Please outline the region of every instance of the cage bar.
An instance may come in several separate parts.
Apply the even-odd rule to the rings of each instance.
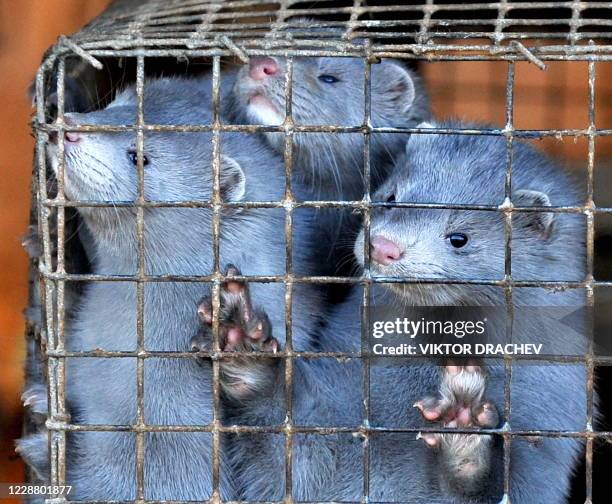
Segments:
[[[364,62],[364,108],[363,131],[363,149],[364,163],[363,168],[364,190],[363,200],[364,205],[363,218],[364,242],[363,248],[364,258],[364,275],[367,279],[363,284],[361,324],[361,350],[363,374],[363,396],[364,416],[362,424],[363,448],[363,488],[362,503],[368,503],[370,493],[370,438],[368,429],[370,428],[370,366],[369,333],[370,324],[369,311],[371,296],[370,248],[371,214],[369,203],[371,199],[371,173],[370,158],[371,136],[371,61],[368,57]],[[366,40],[366,48],[369,49],[369,42]]]
[[[513,157],[513,143],[514,139],[513,132],[515,66],[513,62],[509,62],[508,67],[506,91],[506,123],[505,127],[506,133],[506,153],[507,159],[504,186],[505,199],[504,204],[508,209],[504,214],[504,289],[507,316],[506,327],[506,341],[512,342],[513,338],[514,308],[513,302],[512,269],[512,183]],[[510,431],[511,407],[512,355],[504,356],[505,373],[504,382],[504,406],[505,430]],[[510,502],[510,469],[512,437],[507,434],[503,436],[504,497],[503,501]]]
[[[593,199],[594,193],[594,186],[593,182],[595,154],[595,137],[591,134],[588,138],[587,181],[587,199],[585,203],[586,227],[586,292],[587,306],[592,309],[594,305],[594,258],[595,236],[594,213],[595,204]],[[588,351],[586,356],[587,380],[586,386],[587,404],[585,431],[589,434],[593,433],[594,399],[595,394],[594,387],[594,334],[589,334]],[[587,434],[585,460],[586,464],[585,471],[586,495],[585,504],[591,504],[593,500],[593,436]],[[596,130],[595,121],[595,94],[596,72],[595,62],[591,61],[588,64],[588,78],[589,88],[588,107],[589,129],[591,133]]]
[[[284,435],[285,491],[285,500],[291,503],[293,490],[293,436],[294,432],[293,417],[293,374],[294,370],[292,324],[293,294],[293,205],[294,199],[292,191],[293,149],[293,123],[292,108],[293,84],[293,60],[290,56],[287,60],[285,80],[284,158],[285,172],[285,192],[283,200],[283,205],[285,209],[285,222],[284,226],[285,244],[285,277],[286,275],[284,304],[285,310],[285,345],[286,357],[284,361],[285,367],[285,419],[283,431]]]
[[[509,504],[512,440],[531,437],[584,439],[586,446],[586,504],[593,500],[593,441],[612,442],[612,431],[594,431],[594,366],[612,364],[612,357],[595,356],[592,344],[586,356],[545,355],[535,358],[552,362],[577,362],[586,364],[587,419],[584,431],[518,430],[510,428],[513,357],[505,357],[504,414],[507,422],[498,429],[386,428],[370,426],[370,356],[368,338],[371,286],[382,283],[415,283],[449,285],[486,285],[504,288],[508,321],[505,333],[511,342],[514,316],[512,300],[514,288],[585,289],[588,307],[593,308],[595,287],[612,287],[612,282],[593,278],[595,215],[612,213],[612,208],[594,206],[595,139],[612,136],[612,128],[597,128],[595,118],[596,66],[612,60],[612,9],[608,2],[557,1],[547,2],[437,3],[433,0],[406,4],[368,5],[368,0],[354,0],[351,6],[337,7],[333,1],[320,1],[308,8],[294,0],[180,0],[170,3],[160,0],[118,0],[104,13],[79,32],[55,46],[46,57],[36,79],[37,112],[33,124],[36,135],[37,217],[44,250],[38,266],[44,310],[42,333],[46,335],[50,408],[48,421],[51,483],[59,486],[66,482],[66,434],[73,432],[130,432],[136,436],[136,502],[170,502],[146,500],[145,475],[146,433],[203,432],[212,434],[212,493],[207,502],[220,503],[220,441],[223,433],[284,435],[285,489],[282,503],[293,503],[293,435],[350,433],[363,439],[363,475],[362,504],[370,500],[370,435],[381,433],[459,433],[497,436],[504,441],[504,500]],[[375,208],[405,208],[473,210],[503,213],[504,219],[504,277],[478,280],[371,276],[369,240],[364,240],[364,274],[352,277],[296,275],[293,271],[293,212],[300,208],[352,209],[361,213],[366,237],[370,235],[371,213]],[[220,263],[220,215],[227,208],[284,209],[285,273],[281,275],[235,275],[230,278],[257,283],[280,283],[284,285],[286,347],[276,354],[248,354],[251,359],[281,359],[285,367],[285,420],[280,426],[223,426],[220,417],[219,359],[239,358],[241,353],[221,351],[219,339],[220,286],[227,278]],[[410,134],[483,135],[504,137],[508,143],[504,198],[498,205],[372,202],[370,191],[370,143],[374,133]],[[400,128],[371,125],[371,68],[381,57],[412,61],[507,61],[506,122],[503,128]],[[588,141],[587,200],[579,206],[531,207],[513,206],[511,194],[513,140],[551,137],[584,138]],[[64,132],[134,132],[137,140],[138,197],[136,202],[68,201],[64,194],[64,136]],[[586,216],[587,277],[579,281],[519,281],[512,278],[512,214],[542,211]],[[513,127],[515,62],[527,61],[541,68],[549,61],[588,61],[588,127],[532,130]],[[136,351],[65,350],[65,284],[66,282],[134,282],[137,294],[137,347]],[[361,125],[295,125],[292,114],[293,58],[319,56],[360,58],[364,63],[364,116]],[[65,246],[66,208],[103,208],[111,206],[137,208],[138,270],[135,275],[103,275],[66,272]],[[354,201],[298,201],[292,192],[293,135],[313,132],[335,134],[362,133],[365,189],[362,199]],[[120,58],[136,58],[137,122],[132,125],[75,126],[64,123],[66,58],[76,54],[91,63]],[[293,423],[293,372],[295,359],[347,358],[362,359],[364,416],[360,425],[352,427],[303,427]],[[180,282],[211,284],[213,308],[213,349],[196,353],[151,351],[145,347],[144,290],[147,282]],[[332,283],[362,285],[361,348],[359,352],[309,352],[292,349],[292,304],[295,285]],[[133,425],[72,423],[65,406],[65,364],[69,358],[124,358],[137,359],[137,419]],[[153,201],[145,199],[144,142],[149,132],[210,132],[213,157],[213,198],[208,201]],[[209,425],[153,425],[146,422],[144,393],[145,363],[148,358],[210,358],[213,378],[213,419]],[[188,125],[146,124],[144,113],[145,64],[149,57],[206,58],[212,62],[212,123]],[[214,268],[210,275],[148,274],[145,262],[145,210],[149,208],[211,208]],[[254,133],[277,132],[284,134],[285,193],[280,201],[223,202],[220,191],[220,134],[232,132]],[[262,55],[288,58],[285,86],[285,120],[281,126],[230,125],[220,123],[221,58],[238,58],[243,61]],[[57,195],[49,195],[44,144],[52,132],[58,135],[59,169]],[[50,123],[45,116],[45,80],[55,70],[57,74],[58,119]],[[48,503],[72,502],[61,496],[51,496]],[[554,8],[566,13],[566,17],[552,17]],[[56,238],[52,231],[53,216],[57,222]],[[52,252],[55,237],[58,252]]]
[[[142,204],[145,198],[144,147],[144,132],[141,126],[145,123],[144,114],[144,98],[145,64],[144,57],[140,56],[137,58],[136,81],[137,107],[137,130],[136,134],[137,154],[138,195],[136,202],[137,215],[136,228],[138,251],[137,249],[138,280],[136,284],[137,321],[137,348],[138,352],[137,363],[137,426],[142,427],[146,424],[145,415],[144,360],[140,355],[145,349],[144,308],[144,277],[146,270],[145,245],[144,232],[145,234],[144,211]],[[136,431],[136,499],[142,502],[145,498],[145,439],[144,432]]]

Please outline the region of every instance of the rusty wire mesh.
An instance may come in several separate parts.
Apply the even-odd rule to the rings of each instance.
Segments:
[[[363,503],[369,499],[369,435],[374,432],[445,432],[439,428],[376,428],[369,424],[368,308],[372,283],[411,282],[501,286],[505,289],[508,318],[507,335],[512,337],[513,287],[548,287],[586,289],[588,306],[592,306],[595,286],[612,287],[612,281],[596,281],[593,276],[595,214],[612,213],[612,208],[596,208],[593,199],[593,175],[596,137],[612,135],[612,130],[595,127],[595,86],[597,65],[612,59],[612,21],[608,2],[437,3],[433,1],[404,5],[381,1],[313,2],[239,0],[226,2],[209,0],[146,1],[125,0],[116,2],[102,15],[73,37],[61,39],[44,60],[36,79],[37,110],[34,126],[37,137],[35,184],[40,228],[44,252],[39,264],[44,314],[42,332],[45,336],[50,404],[48,426],[50,433],[51,485],[66,483],[66,433],[73,431],[114,431],[135,432],[137,440],[137,501],[145,499],[144,462],[145,432],[211,432],[213,441],[212,461],[213,491],[209,502],[219,502],[219,463],[220,435],[225,432],[276,433],[285,434],[285,502],[292,502],[292,442],[295,433],[354,432],[364,438]],[[319,277],[295,275],[292,263],[292,221],[295,208],[355,208],[363,213],[365,234],[369,236],[371,209],[389,206],[411,208],[456,209],[502,212],[505,218],[505,276],[500,279],[449,280],[370,276],[368,246],[364,246],[366,267],[359,277]],[[277,208],[285,210],[286,272],[282,275],[238,277],[253,282],[279,282],[285,284],[286,347],[274,357],[285,360],[286,419],[283,425],[268,427],[224,426],[220,420],[219,359],[236,357],[235,353],[222,352],[219,346],[219,288],[224,279],[219,261],[220,212],[224,207]],[[111,205],[137,207],[138,270],[135,275],[72,274],[66,270],[65,241],[65,212],[68,207],[108,207],[111,203],[67,200],[64,193],[64,156],[63,133],[67,131],[134,131],[137,141],[139,194],[136,202],[115,202]],[[431,134],[497,135],[507,139],[505,199],[500,205],[371,202],[370,195],[370,137],[375,132]],[[382,57],[427,61],[507,60],[506,125],[480,129],[371,127],[370,68]],[[512,145],[515,138],[538,138],[558,136],[588,139],[587,198],[582,206],[516,207],[511,203]],[[513,212],[549,212],[582,214],[586,217],[587,275],[583,281],[517,281],[512,278],[511,248]],[[522,130],[513,128],[514,61],[529,61],[541,68],[551,60],[588,61],[588,127],[581,129]],[[68,351],[65,346],[65,282],[92,282],[96,281],[135,281],[137,288],[137,349],[133,351]],[[297,126],[292,119],[292,58],[300,56],[360,57],[365,61],[364,122],[350,126]],[[360,428],[294,426],[292,419],[293,362],[294,358],[363,357],[365,415]],[[301,132],[363,133],[365,195],[359,201],[297,201],[292,193],[293,135]],[[293,285],[303,283],[350,283],[363,285],[362,352],[302,352],[293,350],[291,316]],[[214,187],[211,201],[151,201],[144,198],[144,134],[153,131],[206,131],[212,133]],[[146,350],[144,336],[144,286],[146,282],[204,282],[213,285],[213,349],[209,352],[155,352]],[[68,126],[64,121],[66,58],[76,55],[95,66],[101,66],[99,58],[136,58],[137,122],[126,126]],[[65,401],[65,361],[71,357],[137,358],[137,422],[132,425],[71,424]],[[144,210],[151,207],[203,207],[213,209],[213,271],[210,275],[151,275],[145,271]],[[214,406],[213,419],[209,425],[148,425],[144,417],[144,360],[163,357],[192,359],[198,357],[212,358]],[[163,56],[212,58],[213,122],[207,125],[161,125],[145,123],[143,108],[146,59]],[[220,132],[280,132],[285,135],[285,194],[282,201],[223,203],[219,189]],[[274,55],[289,58],[286,79],[286,120],[282,126],[222,125],[219,116],[221,58],[231,57],[246,61],[254,55]],[[584,431],[511,430],[507,426],[479,431],[504,438],[504,494],[509,495],[510,453],[513,436],[573,437],[586,439],[586,502],[592,501],[593,445],[595,438],[612,439],[612,432],[594,432],[593,376],[596,363],[610,363],[610,358],[595,356],[592,350],[579,360],[587,365],[587,420]],[[56,196],[48,196],[45,148],[49,132],[58,132],[59,171]],[[57,72],[58,121],[49,122],[45,116],[45,84],[51,72]],[[509,415],[512,358],[506,358],[504,417]],[[50,220],[50,211],[56,211],[57,227],[56,258]],[[550,360],[573,362],[575,357],[551,355]],[[315,17],[315,22],[303,23],[302,16]],[[66,502],[65,497],[55,496],[52,502]],[[565,17],[549,16],[553,9]],[[319,29],[329,27],[342,29],[334,32]]]

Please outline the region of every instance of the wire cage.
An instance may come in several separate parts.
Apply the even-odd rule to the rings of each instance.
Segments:
[[[512,317],[512,289],[520,286],[586,290],[588,306],[594,306],[594,291],[599,287],[612,287],[612,281],[594,278],[595,217],[612,213],[612,208],[594,204],[596,143],[612,133],[596,121],[596,77],[612,56],[612,10],[606,1],[456,3],[433,0],[406,3],[383,0],[316,1],[267,0],[118,0],[77,34],[63,38],[47,53],[35,80],[37,106],[34,128],[37,139],[33,187],[33,223],[38,225],[44,250],[32,273],[41,280],[32,284],[32,305],[40,295],[43,321],[28,328],[28,338],[38,342],[42,352],[31,350],[30,362],[40,362],[48,381],[49,411],[50,485],[59,486],[66,484],[66,434],[81,431],[126,431],[136,433],[136,500],[145,501],[145,434],[153,432],[211,432],[213,491],[209,502],[220,502],[220,437],[225,432],[273,432],[285,435],[285,502],[292,502],[292,444],[295,433],[347,432],[347,428],[294,426],[292,419],[293,360],[324,357],[364,357],[364,422],[354,433],[363,437],[363,502],[368,502],[369,436],[375,431],[369,423],[368,309],[362,311],[362,352],[358,355],[329,352],[317,354],[297,351],[292,348],[291,315],[294,285],[310,283],[340,283],[363,285],[363,307],[367,309],[372,284],[415,281],[408,278],[373,277],[369,270],[369,246],[364,246],[366,269],[357,277],[306,276],[294,273],[292,262],[292,225],[294,212],[301,208],[352,208],[361,212],[367,237],[372,209],[383,207],[476,209],[503,213],[505,225],[505,275],[502,279],[473,280],[469,283],[502,287],[506,293],[508,315]],[[220,420],[219,359],[235,357],[219,348],[219,287],[225,279],[219,257],[219,223],[224,204],[219,187],[220,135],[225,132],[279,132],[285,136],[285,197],[273,202],[240,202],[240,208],[276,208],[285,211],[286,271],[281,275],[237,277],[253,282],[276,282],[285,285],[286,345],[277,357],[286,363],[286,421],[279,427],[224,426]],[[99,275],[87,272],[74,273],[67,266],[74,251],[68,247],[67,215],[80,207],[109,207],[108,202],[70,201],[64,194],[64,140],[58,140],[60,168],[56,186],[50,191],[45,146],[51,133],[62,139],[66,131],[134,132],[137,140],[139,192],[135,206],[137,210],[138,271],[133,275]],[[375,133],[495,135],[506,139],[508,150],[504,201],[497,205],[454,205],[372,202],[369,185],[371,136]],[[213,360],[213,422],[203,426],[147,425],[144,414],[145,360],[158,357],[194,359],[193,352],[155,352],[146,349],[144,334],[144,287],[147,282],[201,282],[213,285],[213,350],[197,354]],[[395,58],[410,64],[421,62],[487,61],[503,62],[507,69],[504,101],[505,121],[503,127],[426,129],[371,126],[370,69],[383,58]],[[587,249],[586,278],[581,281],[514,281],[511,260],[512,213],[545,211],[584,215]],[[513,206],[511,201],[512,145],[515,139],[562,138],[586,140],[586,200],[583,205],[546,208]],[[292,57],[356,57],[365,62],[364,120],[359,124],[326,126],[296,125],[292,119]],[[137,349],[128,353],[101,349],[80,352],[68,350],[65,342],[66,286],[99,281],[135,282],[137,294]],[[298,201],[292,192],[293,134],[310,132],[334,134],[354,133],[363,134],[365,193],[358,201]],[[588,67],[588,123],[584,128],[520,129],[513,125],[515,66],[524,61],[542,70],[555,61],[583,61]],[[147,201],[144,196],[144,134],[157,131],[210,132],[212,136],[214,187],[212,200],[175,202]],[[132,426],[72,424],[66,404],[65,360],[76,357],[117,358],[131,357],[137,360],[137,420]],[[145,265],[145,208],[210,208],[213,214],[213,273],[195,276],[148,274]],[[226,58],[246,62],[254,56],[275,56],[287,58],[285,122],[279,127],[219,123],[221,64]],[[212,66],[213,124],[170,126],[145,122],[143,90],[147,84],[147,63],[152,59],[204,60]],[[64,122],[66,75],[77,67],[84,76],[127,59],[134,61],[138,102],[136,123],[124,126],[73,126]],[[510,447],[515,436],[573,437],[586,440],[585,471],[586,502],[593,502],[593,455],[596,440],[610,440],[610,432],[594,430],[594,369],[609,361],[590,352],[583,357],[588,372],[586,424],[584,430],[571,432],[514,431],[506,425],[482,432],[504,439],[504,494],[509,495]],[[57,87],[57,117],[48,117],[48,86]],[[504,413],[509,411],[512,359],[507,357]],[[70,496],[48,495],[55,502],[66,502]],[[412,433],[428,429],[395,429]]]

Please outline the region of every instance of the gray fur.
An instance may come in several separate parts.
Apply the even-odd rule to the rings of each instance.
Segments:
[[[293,58],[292,114],[295,125],[354,127],[364,123],[364,76],[365,64],[362,58],[303,58]],[[293,168],[294,180],[301,183],[296,186],[297,197],[306,200],[360,200],[364,193],[364,134],[358,133],[294,133],[293,138]],[[371,66],[371,125],[381,127],[413,127],[430,116],[429,105],[424,87],[416,74],[392,59]],[[237,74],[233,92],[227,102],[227,107],[236,122],[271,125],[282,124],[285,114],[285,83],[286,61],[275,57],[280,69],[278,74],[261,82],[249,78],[249,66],[243,66]],[[349,262],[351,240],[345,239],[356,231],[357,217],[350,212],[337,209],[317,210],[316,218],[327,233],[327,241],[318,245],[328,259],[321,261],[319,274],[349,273],[342,266]],[[371,186],[374,190],[387,175],[391,159],[401,151],[408,135],[404,134],[376,133],[371,135],[370,153]],[[270,145],[282,154],[285,150],[285,134],[272,132],[265,135]],[[254,94],[265,96],[272,108],[251,101]],[[335,76],[339,81],[331,84],[318,80],[319,75]]]
[[[189,199],[209,200],[212,193],[212,146],[210,133],[146,133],[144,150],[148,163],[145,169],[145,197],[151,200],[179,201]],[[128,154],[135,146],[135,133],[87,133],[77,145],[66,145],[66,194],[69,199],[119,201],[135,201],[137,194],[137,171]],[[66,363],[67,396],[74,423],[127,425],[136,422],[136,359],[74,358]],[[144,211],[146,273],[204,275],[213,272],[211,209],[153,208]],[[80,432],[68,435],[68,483],[74,485],[73,498],[130,500],[136,497],[134,433]],[[211,438],[209,433],[157,433],[145,435],[145,495],[146,499],[206,500],[211,492]],[[151,359],[145,361],[145,421],[149,424],[207,425],[212,419],[211,364],[193,359]],[[76,350],[134,350],[136,346],[136,285],[131,282],[99,282],[88,285],[66,333],[67,347]],[[235,210],[221,212],[221,262],[238,264],[245,274],[284,274],[285,263],[282,210]],[[284,183],[283,161],[253,135],[221,134],[221,193],[229,201],[273,200],[282,198]],[[202,294],[202,284],[174,282],[150,282],[144,286],[144,329],[146,350],[186,351],[199,323],[193,307]],[[136,209],[116,207],[112,208],[83,208],[79,210],[93,239],[92,267],[95,274],[136,274],[137,265]],[[162,79],[148,81],[145,87],[145,122],[152,124],[210,124],[210,79],[200,79]],[[127,88],[103,111],[67,116],[79,124],[133,124],[136,120],[135,88]],[[310,308],[295,314],[293,332],[296,348],[310,348],[309,329],[316,324],[317,300],[306,287],[295,291],[296,301]],[[277,328],[284,325],[284,286],[277,284],[259,284],[253,291],[279,310],[268,314]],[[306,262],[307,244],[314,241],[309,223],[297,221],[295,262]],[[235,498],[233,477],[224,456],[221,461],[221,488],[224,498]],[[49,146],[51,163],[56,168],[53,144]]]
[[[428,278],[500,278],[503,274],[503,227],[497,228],[502,218],[497,213],[392,209],[373,212],[371,235],[384,232],[405,250],[406,258],[386,267],[372,264],[372,275],[403,275]],[[425,135],[410,138],[406,153],[398,158],[394,172],[374,198],[382,202],[394,191],[397,201],[423,201],[445,203],[502,203],[504,194],[505,140],[500,137]],[[490,464],[472,480],[461,469],[452,451],[435,452],[408,433],[374,433],[370,439],[370,500],[436,503],[500,502],[503,467],[500,438],[488,444]],[[585,366],[578,364],[538,364],[515,364],[511,387],[512,413],[508,421],[513,429],[584,430],[586,421]],[[358,438],[343,435],[321,436],[294,436],[293,497],[299,500],[358,500],[362,490],[362,448]],[[294,424],[356,426],[362,424],[362,370],[359,361],[295,361]],[[513,273],[516,279],[582,279],[585,273],[585,246],[581,220],[558,214],[552,215],[552,227],[543,234],[536,215],[526,214],[515,220]],[[519,504],[545,503],[556,504],[567,500],[571,475],[582,448],[581,440],[568,438],[533,440],[515,437],[511,446],[510,501]],[[371,394],[371,426],[420,428],[427,425],[412,404],[437,392],[440,382],[439,368],[433,364],[380,358],[372,361],[370,380]],[[417,319],[420,306],[504,306],[503,291],[490,286],[396,285],[373,287],[371,302],[381,320],[403,314]],[[243,499],[281,499],[285,481],[273,475],[283,474],[283,436],[270,436],[265,442],[254,436],[250,444],[241,438],[229,447],[232,458],[238,462]],[[552,206],[581,201],[572,181],[540,153],[521,142],[514,142],[514,191],[528,190],[546,194]],[[360,350],[360,290],[355,290],[332,314],[319,339],[323,350]],[[545,317],[516,321],[515,341],[541,342],[563,354],[584,354],[587,345],[583,334],[573,340]],[[282,385],[283,373],[279,371],[277,383],[269,383],[270,392],[252,398],[261,405],[258,412],[252,404],[239,403],[227,423],[238,423],[247,417],[252,425],[279,423],[285,418]],[[584,307],[584,293],[577,291],[554,292],[541,289],[518,288],[513,291],[515,307]],[[487,360],[488,380],[487,396],[503,415],[504,366],[494,359]],[[446,241],[447,232],[462,231],[470,234],[470,248],[459,254]],[[504,339],[504,326],[493,326],[493,338]],[[362,259],[362,234],[354,251]],[[457,442],[468,441],[469,435],[455,435]],[[264,459],[266,470],[258,470]],[[579,326],[585,322],[577,315]]]
[[[504,240],[503,217],[500,213],[466,211],[394,209],[378,212],[371,228],[371,237],[379,233],[401,245],[406,258],[388,266],[374,266],[374,274],[469,279],[502,279],[504,271]],[[459,135],[415,135],[408,141],[405,155],[398,159],[394,173],[375,196],[375,200],[385,200],[394,192],[396,201],[450,203],[502,204],[504,197],[506,143],[503,138]],[[584,386],[587,373],[584,365],[540,364],[516,364],[512,385],[512,417],[507,420],[514,429],[582,430],[585,426],[586,397]],[[535,213],[516,213],[513,218],[512,273],[515,280],[582,280],[585,275],[584,217],[576,215]],[[560,502],[568,496],[570,477],[582,447],[579,440],[546,438],[536,447],[521,439],[512,444],[511,502]],[[582,356],[586,351],[586,321],[576,314],[579,332],[571,333],[550,315],[551,307],[582,308],[585,303],[585,291],[550,292],[540,288],[514,288],[513,305],[518,308],[513,333],[514,342],[543,342],[551,352]],[[581,197],[572,180],[542,154],[521,142],[514,142],[512,199],[517,206],[574,205],[581,203]],[[504,292],[500,288],[484,286],[424,286],[404,285],[393,288],[407,303],[418,306],[449,305],[504,306]],[[499,361],[487,361],[489,398],[502,410],[504,369]],[[499,443],[493,447],[494,469],[488,482],[500,485],[501,452]],[[471,239],[464,248],[456,249],[449,245],[446,236],[454,232],[465,232]],[[469,490],[451,479],[440,470],[442,487],[452,492]],[[519,307],[541,307],[541,317],[533,312],[523,315]],[[505,327],[500,324],[494,338],[505,341]],[[487,496],[495,485],[485,486],[476,495]],[[355,248],[357,255],[363,249],[360,235]],[[441,124],[450,127],[463,126],[459,124]]]
[[[318,125],[361,126],[364,120],[364,60],[359,58],[304,58],[293,59],[292,117],[297,125]],[[308,196],[323,200],[336,199],[360,199],[363,194],[363,133],[299,133],[294,135],[294,158],[295,172],[308,190]],[[412,127],[429,117],[427,97],[418,77],[398,62],[384,59],[380,64],[372,65],[372,104],[371,121],[373,126],[398,127]],[[234,108],[234,117],[256,124],[281,124],[284,118],[286,62],[281,58],[275,58],[280,68],[279,73],[263,82],[257,82],[249,77],[247,65],[238,72],[230,106]],[[408,136],[388,133],[373,135],[371,148],[372,170],[378,183],[385,175],[386,163],[394,154],[399,153]],[[280,153],[284,152],[284,134],[264,133],[270,144]],[[264,95],[277,111],[273,114],[250,100],[254,93]],[[340,81],[326,84],[318,79],[318,75],[332,75]]]
[[[16,441],[16,446],[15,450],[23,459],[26,464],[32,471],[34,476],[42,482],[48,481],[49,469],[49,465],[48,450],[47,446],[48,442],[48,437],[46,432],[38,432],[21,438]]]
[[[48,436],[47,431],[44,425],[48,411],[47,389],[45,385],[41,383],[42,377],[37,377],[31,372],[26,388],[22,394],[21,400],[26,411],[32,432],[27,434],[22,438],[16,441],[16,452],[21,456],[32,471],[34,477],[42,481],[47,481],[49,469],[48,448]]]
[[[32,414],[37,417],[46,416],[48,410],[47,389],[44,384],[35,383],[23,391],[21,399],[24,406],[29,408]]]

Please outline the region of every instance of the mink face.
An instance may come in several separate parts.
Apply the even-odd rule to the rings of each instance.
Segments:
[[[67,197],[74,200],[101,201],[136,201],[138,194],[136,132],[66,132],[65,137],[65,180]],[[207,200],[212,197],[213,178],[210,133],[145,132],[143,159],[145,173],[144,178],[144,195],[147,200],[162,201]],[[211,120],[205,104],[211,99],[202,82],[168,79],[152,81],[145,91],[145,121],[149,124],[177,125],[186,124],[209,124]],[[136,98],[133,88],[122,93],[104,110],[83,114],[72,113],[64,115],[67,125],[133,125],[136,121]],[[235,189],[244,184],[241,167],[232,157],[221,154],[221,170],[222,190],[229,190],[227,196],[236,195],[229,189],[232,184]],[[48,145],[52,167],[57,171],[56,142]],[[172,86],[183,87],[190,97],[175,92]],[[201,110],[194,109],[193,105],[196,100],[202,104]],[[124,211],[118,208],[117,212],[120,217]],[[180,113],[172,113],[172,109],[184,111]]]
[[[500,280],[504,275],[505,246],[504,215],[498,211],[451,209],[393,208],[373,209],[370,233],[371,266],[374,276],[401,276],[419,279]],[[506,163],[506,143],[504,138],[461,135],[424,135],[413,135],[407,144],[405,153],[398,158],[393,173],[374,196],[373,201],[499,206],[503,204]],[[584,224],[581,216],[544,212],[514,212],[512,219],[512,273],[514,278],[525,280],[579,280],[584,274]],[[514,143],[512,202],[515,207],[543,207],[580,203],[575,185],[563,172],[536,150],[521,142]],[[494,288],[479,288],[463,285],[408,285],[392,284],[392,288],[411,301],[424,304],[483,302],[494,299]],[[363,265],[363,229],[359,234],[354,250],[359,262]]]
[[[75,200],[108,201],[136,201],[138,194],[138,184],[136,138],[133,132],[109,133],[87,133],[67,133],[65,141],[66,166],[65,177],[67,197]],[[150,200],[160,200],[209,199],[211,195],[211,170],[202,170],[198,177],[195,161],[209,161],[205,152],[203,139],[189,133],[159,133],[146,135],[143,159],[145,174],[145,197]],[[118,106],[99,112],[84,114],[66,114],[66,123],[93,125],[99,124],[110,125],[133,124],[133,106]]]
[[[124,265],[122,269],[132,269],[138,240],[136,234],[136,207],[115,204],[135,202],[139,195],[136,141],[136,132],[66,132],[64,140],[65,152],[65,193],[70,200],[104,202],[108,207],[80,207],[79,211],[95,238],[98,256],[104,248],[109,257],[118,257]],[[210,201],[213,196],[213,173],[212,134],[207,132],[151,132],[145,131],[143,152],[145,200],[161,202]],[[228,133],[220,136],[219,193],[223,202],[238,202],[246,200],[274,200],[282,197],[283,180],[282,159],[253,134]],[[161,271],[195,272],[195,251],[202,249],[202,254],[210,254],[212,210],[204,206],[196,208],[144,208],[146,251],[152,266]],[[210,102],[210,84],[208,80],[160,79],[146,83],[144,97],[144,120],[147,125],[206,125],[211,123]],[[65,114],[65,122],[70,125],[134,125],[136,121],[137,98],[133,87],[123,92],[104,110],[83,114]],[[229,222],[244,223],[244,233],[250,226],[249,219],[262,210],[226,209],[222,210],[222,254],[227,251],[236,237]],[[52,141],[47,148],[51,166],[58,171],[57,144]],[[267,180],[263,180],[260,170],[267,170]],[[273,212],[267,211],[268,221]],[[117,235],[126,238],[117,241]],[[108,267],[116,270],[117,264]]]
[[[292,102],[292,116],[298,125],[327,125],[360,126],[364,120],[365,86],[365,66],[363,60],[358,58],[297,58],[293,59]],[[278,125],[283,122],[285,115],[285,97],[287,61],[282,58],[253,58],[249,65],[240,70],[234,89],[235,95],[251,121],[262,124]],[[413,74],[395,62],[387,60],[380,64],[372,66],[372,118],[375,125],[393,125],[406,120],[412,114],[411,109],[415,104],[416,94]]]
[[[296,125],[324,126],[333,125],[359,127],[365,122],[365,64],[361,58],[304,58],[293,59],[292,98],[292,117]],[[293,135],[295,172],[320,199],[347,199],[361,197],[363,189],[363,134],[359,131],[355,133],[297,133]],[[229,104],[233,115],[241,122],[268,125],[281,125],[285,117],[287,60],[281,58],[254,58],[238,72]],[[429,114],[426,94],[417,77],[398,63],[391,60],[385,60],[371,67],[371,124],[375,126],[410,127],[427,118]],[[372,135],[371,154],[374,185],[384,177],[389,154],[399,150],[407,135],[376,133]],[[278,152],[284,152],[285,140],[283,133],[266,133],[266,138]]]

